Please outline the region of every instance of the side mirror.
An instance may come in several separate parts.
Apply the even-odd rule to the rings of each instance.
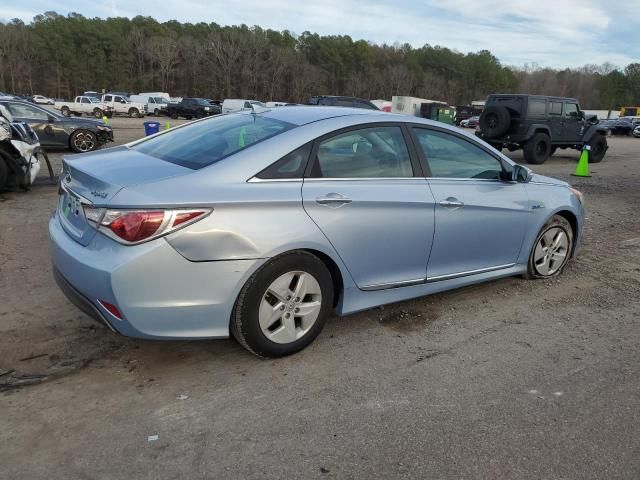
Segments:
[[[519,183],[526,183],[530,181],[533,173],[530,169],[521,165],[517,164],[513,166],[512,175],[512,181]]]

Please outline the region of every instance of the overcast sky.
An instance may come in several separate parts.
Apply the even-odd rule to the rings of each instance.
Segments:
[[[161,21],[174,19],[184,22],[215,22],[222,25],[245,24],[280,30],[286,29],[299,34],[306,30],[323,34],[346,34],[355,39],[363,39],[379,43],[407,42],[418,48],[426,43],[444,46],[464,52],[488,49],[507,65],[535,64],[553,67],[577,67],[585,64],[610,62],[623,67],[632,62],[640,62],[640,8],[636,0],[489,0],[329,0],[312,1],[290,0],[111,0],[89,1],[67,0],[0,0],[0,21],[18,17],[28,23],[37,14],[52,10],[64,14],[75,11],[88,17],[133,16],[140,15],[151,16]]]

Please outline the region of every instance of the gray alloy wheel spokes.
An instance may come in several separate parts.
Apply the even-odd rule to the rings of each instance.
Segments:
[[[285,344],[295,342],[308,333],[315,323],[319,316],[322,304],[321,288],[318,282],[311,274],[301,271],[292,271],[282,275],[272,282],[262,297],[259,308],[259,322],[261,330],[267,339],[279,344]]]
[[[94,142],[92,136],[88,134],[80,132],[75,136],[74,141],[74,145],[78,150],[82,152],[86,152],[91,151],[94,147]]]
[[[534,266],[538,274],[545,276],[550,276],[557,272],[563,265],[569,253],[569,240],[565,231],[559,227],[553,227],[546,231],[539,240],[534,252]]]

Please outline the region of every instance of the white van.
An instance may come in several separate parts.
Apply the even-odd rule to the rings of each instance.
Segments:
[[[169,102],[168,98],[161,96],[152,96],[148,94],[140,94],[138,95],[132,95],[129,97],[132,102],[137,102],[146,105],[148,114],[157,116],[161,114],[166,109]]]
[[[265,104],[259,101],[254,100],[238,99],[225,99],[222,104],[222,113],[230,113],[237,112],[245,110],[252,110],[252,104],[263,108],[267,108]]]
[[[287,102],[273,101],[268,101],[270,102],[266,102],[266,107],[270,108],[286,106],[295,106],[298,104],[294,103]]]

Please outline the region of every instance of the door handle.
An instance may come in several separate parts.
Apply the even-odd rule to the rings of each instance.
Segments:
[[[332,192],[325,195],[326,196],[317,197],[316,201],[318,204],[330,206],[339,206],[353,202],[352,200],[339,193]]]
[[[439,202],[440,206],[451,209],[455,209],[459,208],[464,207],[464,203],[458,200],[457,198],[453,197],[448,197],[448,198]]]

